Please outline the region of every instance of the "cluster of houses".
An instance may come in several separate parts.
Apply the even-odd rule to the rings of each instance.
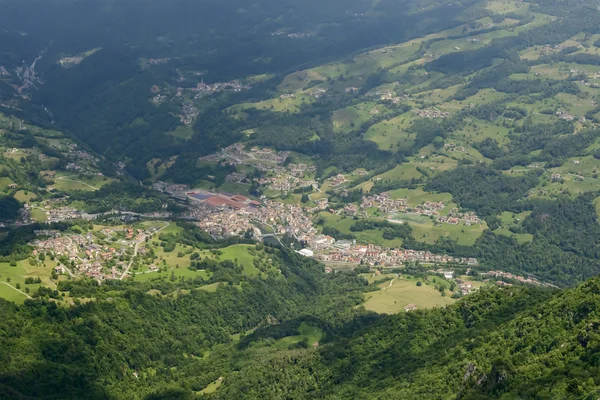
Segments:
[[[152,99],[152,103],[156,105],[159,105],[163,103],[167,98],[167,96],[162,94],[156,94]]]
[[[430,118],[439,119],[449,117],[450,113],[442,111],[435,107],[430,107],[432,108],[424,109],[414,109],[414,112],[419,116],[423,118]]]
[[[101,280],[119,278],[126,267],[133,254],[134,244],[143,242],[146,236],[156,232],[156,228],[150,228],[146,231],[142,230],[109,228],[105,228],[98,232],[89,232],[84,234],[64,235],[57,231],[36,231],[38,238],[31,243],[35,248],[34,255],[41,253],[54,255],[58,259],[65,257],[70,261],[70,265],[63,265],[60,260],[56,272],[61,273],[68,273],[73,276],[86,276]]]
[[[375,208],[384,215],[393,215],[399,213],[414,213],[425,216],[431,216],[435,217],[437,222],[456,225],[462,222],[467,226],[481,223],[480,219],[474,212],[461,212],[457,209],[451,209],[445,217],[439,214],[447,205],[443,202],[436,202],[428,201],[413,207],[408,206],[407,199],[393,199],[387,191],[376,195],[364,196],[361,201],[360,207],[361,211],[360,214],[357,207],[352,204],[346,205],[342,211],[349,215],[355,215],[359,214],[365,216],[367,215],[366,209]]]
[[[177,198],[175,199],[183,200],[187,199],[189,190],[189,186],[182,184],[169,184],[163,181],[156,181],[153,185],[154,189],[168,194],[172,197]]]
[[[392,199],[391,195],[387,192],[383,192],[377,195],[367,196],[363,196],[361,201],[360,208],[364,210],[370,208],[377,208],[381,212],[385,214],[394,214],[400,212],[405,212],[407,208],[407,199]]]
[[[408,98],[407,97],[406,95],[401,97],[399,96],[397,96],[392,93],[385,93],[380,96],[380,100],[385,101],[390,101],[394,104],[397,104],[404,99]]]
[[[317,168],[313,165],[309,166],[307,164],[301,163],[297,164],[291,163],[286,167],[290,174],[294,176],[303,176],[305,173],[310,172],[315,172]]]
[[[447,151],[454,152],[452,151],[462,152],[466,152],[466,150],[464,146],[457,145],[454,143],[446,143],[445,142],[444,147]]]
[[[464,296],[471,293],[472,292],[474,288],[472,282],[465,281],[459,278],[455,280],[458,285],[462,295]]]
[[[267,148],[252,147],[250,150],[246,149],[244,145],[240,143],[236,143],[223,149],[220,152],[199,158],[203,161],[219,162],[220,161],[229,161],[231,165],[237,165],[243,162],[262,162],[267,164],[271,163],[280,164],[284,162],[289,156],[289,151],[280,152]]]
[[[159,65],[164,64],[170,61],[170,58],[151,58],[147,60],[150,65]]]
[[[310,186],[314,187],[318,185],[316,181],[308,180],[289,175],[278,175],[280,174],[274,176],[265,178],[261,178],[256,181],[259,185],[268,187],[268,188],[286,193],[294,190],[300,188],[310,187]]]
[[[85,57],[83,55],[79,55],[77,56],[65,57],[59,60],[58,63],[60,63],[62,67],[77,65],[81,63]]]
[[[327,90],[323,88],[316,88],[311,91],[308,93],[312,96],[316,98],[319,98],[323,96],[327,93]]]
[[[184,125],[188,125],[192,123],[198,115],[199,113],[198,109],[190,102],[184,102],[182,105],[182,114],[180,115],[180,119],[181,121]]]
[[[557,110],[556,113],[557,117],[560,119],[568,121],[573,121],[576,117],[568,113],[567,111],[563,110]]]
[[[563,176],[559,173],[557,172],[553,172],[551,175],[551,181],[554,182],[563,182],[564,180]]]
[[[60,206],[62,207],[53,208],[46,211],[48,222],[57,222],[76,219],[82,219],[86,214],[79,210],[66,206]]]
[[[549,53],[557,53],[561,51],[565,48],[565,46],[561,44],[554,45],[546,44],[539,49],[541,55]]]
[[[247,179],[246,175],[238,172],[234,172],[226,176],[226,181],[229,182],[237,183],[238,182],[243,182]]]
[[[305,209],[294,205],[277,202],[266,199],[261,203],[240,195],[214,194],[207,192],[190,193],[190,197],[196,200],[192,213],[194,218],[199,220],[198,226],[216,238],[247,235],[248,231],[252,236],[259,238],[263,237],[259,227],[272,232],[271,235],[288,235],[294,237],[298,240],[309,240],[316,234],[316,230],[313,226],[312,220]]]
[[[211,210],[207,207],[203,216],[197,224],[202,229],[215,238],[222,238],[242,236],[249,232],[254,236],[260,237],[260,231],[252,224],[251,219],[252,215],[249,211],[244,209],[236,210]]]
[[[240,92],[243,90],[248,90],[252,86],[243,84],[236,80],[228,82],[219,82],[211,84],[207,84],[202,81],[198,83],[196,87],[190,90],[197,93],[197,97],[204,95],[226,90],[231,90],[235,92]]]
[[[444,255],[434,254],[428,251],[421,251],[406,249],[393,249],[375,245],[357,245],[355,241],[350,241],[344,240],[336,241],[333,237],[320,235],[315,237],[307,243],[313,253],[315,258],[323,262],[390,267],[400,266],[408,262],[435,263],[450,263],[470,265],[478,265],[477,258],[463,258]]]
[[[411,212],[426,216],[439,216],[439,212],[445,208],[445,202],[437,202],[427,201],[423,203],[411,208],[406,208],[406,212]]]
[[[557,110],[556,112],[556,116],[560,119],[567,121],[572,121],[576,120],[582,123],[586,122],[586,118],[582,116],[580,117],[575,116],[571,114],[564,110]]]
[[[438,216],[437,221],[441,223],[446,223],[454,225],[459,225],[457,224],[462,223],[467,226],[475,225],[481,223],[480,218],[473,212],[461,212],[455,208],[449,211],[447,216]]]
[[[337,174],[337,175],[331,178],[331,181],[330,186],[334,187],[339,186],[347,181],[346,177],[342,174]]]
[[[530,277],[526,278],[522,276],[513,274],[508,272],[498,271],[490,271],[480,274],[483,276],[490,276],[497,279],[500,278],[497,282],[497,284],[505,286],[511,284],[502,280],[502,279],[506,279],[517,282],[525,284],[529,284],[533,285],[557,288],[557,286],[537,280],[536,278]]]

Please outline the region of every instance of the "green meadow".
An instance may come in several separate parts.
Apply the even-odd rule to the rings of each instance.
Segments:
[[[425,309],[437,307],[444,307],[456,301],[450,297],[451,293],[446,289],[446,296],[442,296],[440,292],[434,288],[433,284],[427,284],[423,281],[421,286],[417,286],[417,279],[402,276],[397,278],[395,274],[377,276],[377,280],[384,277],[393,278],[378,285],[379,291],[366,293],[364,307],[368,310],[383,314],[395,314],[401,312],[405,312],[403,308],[409,304],[415,304],[418,309]],[[446,282],[444,286],[449,287],[448,282],[436,276],[436,283]]]

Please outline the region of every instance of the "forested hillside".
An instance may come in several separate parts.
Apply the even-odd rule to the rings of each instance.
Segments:
[[[222,285],[214,293],[196,288],[192,282],[162,281],[147,284],[112,282],[99,286],[94,280],[74,282],[60,288],[86,303],[68,308],[57,306],[51,290],[38,292],[37,299],[18,306],[0,299],[2,318],[0,385],[0,398],[21,398],[94,399],[142,397],[172,387],[183,388],[186,393],[198,392],[231,369],[230,363],[239,362],[235,344],[246,331],[287,321],[289,332],[295,332],[300,321],[306,320],[312,325],[328,331],[340,328],[356,314],[351,308],[359,303],[364,281],[355,275],[325,276],[320,265],[284,251],[281,255],[283,263],[280,274],[272,274],[264,279],[248,278],[239,284]],[[262,350],[248,351],[258,355]],[[278,257],[276,249],[272,257]]]
[[[597,301],[598,279],[593,279],[575,289],[560,294],[516,289],[500,289],[479,294],[446,309],[384,317],[349,332],[317,351],[301,354],[291,352],[262,359],[258,365],[249,366],[231,375],[215,398],[385,398],[402,399],[447,398],[475,399],[488,398],[591,398],[598,395],[597,365],[598,347]]]
[[[340,275],[324,280],[317,266],[286,258],[291,270],[285,279],[271,278],[265,282],[249,281],[239,287],[220,288],[214,296],[198,290],[172,297],[147,292],[150,286],[127,284],[85,289],[99,300],[65,309],[45,300],[29,301],[20,307],[3,301],[2,314],[1,392],[4,398],[145,398],[188,398],[219,378],[220,389],[208,398],[232,399],[285,398],[500,398],[585,398],[598,394],[597,368],[598,336],[597,317],[599,281],[595,278],[574,289],[558,292],[514,287],[486,290],[447,308],[388,316],[365,314],[354,319],[349,309],[356,301],[352,293],[360,293],[361,283],[351,275]],[[318,348],[281,348],[279,338],[295,333],[301,323],[319,327],[327,332]],[[267,320],[288,319],[284,324],[263,327],[239,341],[233,336]],[[168,294],[177,284],[163,284],[150,291]],[[322,281],[308,286],[307,278]]]

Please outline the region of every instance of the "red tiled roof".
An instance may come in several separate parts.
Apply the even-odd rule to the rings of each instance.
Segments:
[[[218,196],[214,196],[205,200],[206,204],[207,204],[212,207],[219,207],[225,205],[238,209],[241,209],[246,207],[246,205],[242,203],[234,201],[225,197]]]
[[[232,200],[240,202],[244,202],[250,199],[246,197],[238,194],[231,197]]]

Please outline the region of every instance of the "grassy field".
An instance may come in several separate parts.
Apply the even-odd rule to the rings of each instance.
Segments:
[[[402,189],[397,189],[389,192],[392,198],[395,199],[406,198],[409,206],[413,207],[424,203],[428,201],[434,202],[438,202],[442,201],[449,204],[452,200],[452,195],[449,193],[433,193],[427,192],[420,188],[414,189]]]
[[[250,276],[260,275],[260,271],[254,266],[253,262],[256,257],[247,251],[255,246],[251,245],[234,245],[219,250],[224,254],[218,256],[209,251],[200,252],[202,257],[207,257],[224,261],[226,260],[235,261],[244,268],[244,274]]]
[[[523,2],[511,0],[493,0],[486,3],[486,8],[493,12],[502,14],[515,13],[526,11],[529,7],[529,4]]]
[[[480,142],[488,138],[494,139],[501,145],[506,145],[510,140],[508,139],[509,129],[505,127],[492,124],[486,121],[482,121],[477,119],[469,119],[463,128],[452,134],[452,139],[457,140],[461,140],[471,142]]]
[[[462,225],[455,225],[447,224],[435,225],[432,220],[428,220],[422,223],[409,221],[410,226],[413,228],[413,235],[416,240],[431,244],[442,237],[447,237],[455,241],[460,245],[473,245],[487,227],[484,223],[477,225],[468,226]]]
[[[409,159],[411,165],[425,169],[430,175],[434,175],[442,172],[454,169],[458,166],[458,161],[445,155],[432,155],[426,157],[422,159],[416,158]]]
[[[4,190],[5,189],[10,185],[14,183],[9,177],[0,177],[0,190]]]
[[[179,233],[183,231],[183,228],[182,228],[175,223],[168,223],[170,224],[159,233],[168,234],[175,234]],[[149,225],[154,223],[149,222],[148,223],[144,223]]]
[[[321,328],[315,327],[307,324],[303,322],[298,329],[299,335],[285,337],[280,339],[276,341],[275,347],[283,349],[287,349],[291,345],[298,343],[305,339],[306,339],[309,346],[313,346],[316,342],[318,344],[321,339],[323,338],[324,334]]]
[[[514,237],[517,241],[517,242],[521,244],[533,241],[533,235],[524,233],[520,234],[516,234],[508,230],[512,227],[516,226],[520,226],[523,221],[527,216],[532,213],[529,211],[525,211],[520,213],[503,212],[499,217],[501,221],[501,228],[496,229],[494,233],[510,237]]]
[[[173,268],[178,266],[186,268],[190,265],[190,259],[188,254],[182,257],[178,257],[178,252],[184,252],[184,253],[188,250],[194,250],[186,245],[177,244],[174,250],[170,252],[165,252],[162,247],[158,246],[154,248],[155,253],[159,258],[159,264],[162,265],[162,261],[165,260],[166,264],[169,268]]]
[[[36,197],[36,194],[31,192],[20,190],[19,191],[15,193],[14,198],[23,203],[27,203],[32,199]]]
[[[172,274],[177,278],[181,278],[182,277],[186,279],[190,278],[193,279],[199,277],[205,280],[210,279],[210,273],[205,271],[195,271],[189,270],[186,266],[185,268],[180,266],[180,267],[169,268],[166,272],[143,271],[139,272],[135,270],[136,274],[134,278],[135,281],[144,282],[157,278],[169,279]]]
[[[27,298],[25,295],[14,289],[3,282],[0,282],[0,298],[20,304],[24,302]],[[13,282],[9,284],[14,286]]]
[[[388,111],[388,109],[383,105],[372,102],[366,102],[334,111],[332,117],[333,126],[335,132],[344,132],[358,128],[362,124],[370,120],[374,116]]]
[[[387,281],[377,285],[381,290],[374,292],[366,293],[364,307],[368,310],[383,314],[393,314],[404,311],[403,307],[409,304],[415,304],[418,309],[424,309],[436,307],[443,307],[456,301],[451,298],[449,291],[444,297],[432,286],[424,284],[421,286],[416,286],[417,280],[408,278],[400,278],[390,275],[394,281]],[[380,280],[383,276],[378,277]],[[437,279],[442,280],[439,276]]]
[[[217,288],[223,283],[218,282],[216,283],[215,283],[203,286],[198,289],[211,293],[212,293],[216,292]]]
[[[33,220],[40,222],[44,222],[48,220],[48,217],[46,212],[41,209],[37,208],[34,208],[30,210],[30,215]]]
[[[594,203],[596,211],[596,213],[600,221],[600,197],[596,197],[598,198],[594,199]]]
[[[23,261],[18,261],[16,266],[12,266],[8,263],[0,263],[0,282],[5,282],[15,287],[20,284],[20,290],[25,292],[25,288],[29,288],[31,296],[40,286],[55,288],[55,286],[50,279],[50,275],[54,267],[56,267],[56,263],[47,259],[44,264],[39,263],[37,266],[31,266],[27,260]],[[23,302],[27,297],[16,290],[3,283],[0,286],[0,296],[8,300],[18,302]],[[41,278],[42,284],[25,284],[25,279],[30,277],[33,278]]]
[[[75,174],[67,172],[60,172],[56,174],[54,187],[58,190],[67,192],[70,191],[90,191],[97,190],[101,187],[113,181],[113,179],[101,176],[85,177]]]
[[[227,182],[226,182],[218,188],[219,191],[236,194],[239,194],[247,196],[249,195],[249,190],[251,187],[251,185],[243,183]]]
[[[494,231],[494,233],[505,236],[515,238],[519,244],[530,243],[533,239],[533,235],[529,234],[517,234],[513,233],[507,229],[505,228],[499,228]]]
[[[571,94],[564,93],[560,93],[556,95],[557,100],[560,102],[561,108],[566,110],[573,115],[578,116],[584,116],[589,111],[593,110],[596,106],[592,104],[592,99],[583,99]]]
[[[391,248],[397,248],[401,246],[403,242],[402,239],[398,238],[391,240],[383,239],[383,232],[379,230],[367,230],[359,232],[354,232],[350,231],[350,226],[355,222],[353,218],[333,214],[326,212],[322,212],[318,215],[323,218],[326,226],[334,227],[347,234],[353,234],[356,238],[357,242],[363,244],[373,244]]]
[[[538,185],[532,189],[532,195],[536,197],[547,198],[554,198],[563,194],[568,194],[571,196],[575,196],[585,192],[600,190],[600,181],[597,176],[600,172],[600,163],[592,156],[569,158],[562,166],[550,169],[543,175]],[[561,180],[552,180],[551,175],[556,172],[561,175]],[[513,171],[518,172],[525,170],[524,168],[514,168]]]
[[[364,135],[365,139],[375,142],[381,150],[407,150],[411,148],[414,143],[414,134],[411,134],[406,131],[410,126],[415,117],[415,114],[409,112],[388,120],[385,120],[371,126]]]
[[[278,112],[296,113],[300,110],[302,106],[315,102],[316,98],[308,94],[299,93],[293,98],[281,98],[279,97],[254,103],[243,103],[229,108],[233,111],[241,111],[252,108],[260,110],[266,110]]]
[[[279,91],[284,92],[296,92],[303,89],[309,84],[314,81],[324,82],[327,78],[332,78],[336,79],[343,75],[346,79],[356,77],[365,76],[380,68],[393,68],[406,62],[419,50],[418,46],[425,38],[417,40],[411,41],[396,45],[373,50],[357,55],[349,62],[339,62],[328,64],[310,69],[297,72],[287,75],[278,87]]]
[[[199,394],[210,394],[216,392],[219,387],[221,386],[223,380],[219,379],[215,381],[206,386],[204,389],[199,392]]]
[[[457,146],[464,146],[464,151],[453,150],[446,148],[440,150],[440,153],[446,156],[456,160],[462,160],[464,159],[476,162],[485,162],[487,159],[477,150],[473,146],[468,145],[469,141],[459,140],[453,140],[450,142]]]
[[[418,170],[417,172],[415,165],[411,163],[403,163],[405,164],[400,164],[393,168],[380,175],[375,176],[374,179],[389,180],[410,180],[413,178],[419,179],[422,175]]]
[[[172,160],[168,160],[165,162],[159,158],[155,158],[149,161],[148,161],[146,165],[151,176],[152,180],[156,180],[163,176],[167,169],[176,161]]]
[[[194,133],[192,125],[179,125],[176,129],[171,132],[169,132],[169,136],[170,135],[180,139],[187,140],[191,138],[194,134]]]

